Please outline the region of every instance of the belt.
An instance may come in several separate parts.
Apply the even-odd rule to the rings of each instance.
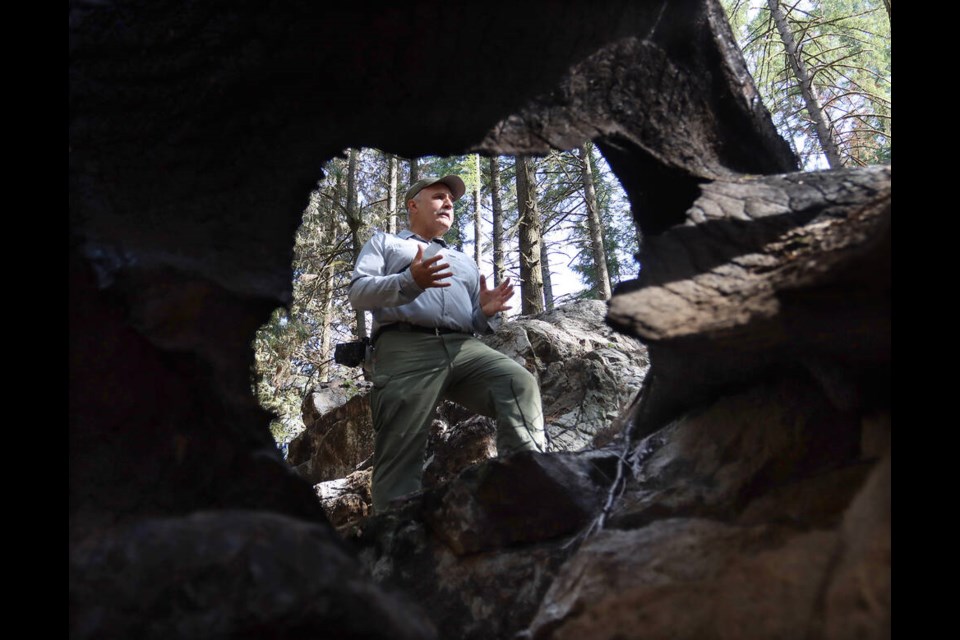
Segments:
[[[374,343],[384,333],[391,331],[414,332],[432,334],[436,336],[454,333],[460,333],[469,335],[473,334],[456,329],[441,327],[428,327],[402,322],[393,323],[379,327],[375,333],[372,340]]]

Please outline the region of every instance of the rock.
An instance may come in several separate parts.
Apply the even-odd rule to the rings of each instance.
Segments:
[[[599,451],[562,454],[520,453],[504,459],[489,460],[472,467],[449,482],[408,498],[395,508],[352,524],[343,530],[348,541],[354,544],[375,580],[401,588],[429,611],[441,637],[472,639],[510,638],[528,624],[561,563],[577,548],[576,534],[592,519],[614,475],[615,457]]]
[[[890,638],[890,456],[873,466],[864,482],[864,467],[851,467],[805,481],[805,491],[772,492],[745,512],[740,525],[696,518],[660,519],[638,529],[603,531],[589,539],[562,568],[547,593],[527,633],[534,639],[615,638],[711,638],[752,639],[777,638],[818,639],[861,638]],[[807,509],[802,518],[796,518],[796,497],[805,492],[805,503],[816,502],[810,491],[839,485],[847,494],[852,483],[860,488],[839,519],[832,509]],[[744,524],[764,518],[786,524]],[[837,503],[836,497],[826,496],[820,500]]]
[[[424,465],[422,481],[424,487],[428,488],[449,480],[471,465],[496,457],[497,453],[495,422],[490,418],[474,415],[454,423],[454,428],[446,421],[434,420],[428,443],[428,455]],[[444,403],[440,413],[447,413],[457,407],[452,403]]]
[[[307,394],[302,403],[301,412],[304,425],[311,424],[326,414],[342,406],[355,396],[358,390],[357,385],[349,385],[341,381],[331,381],[314,388]]]
[[[290,442],[287,460],[303,478],[312,484],[344,477],[353,472],[361,463],[372,455],[374,434],[371,421],[368,396],[363,393],[356,395],[329,413],[319,416],[304,416],[305,430]],[[313,412],[313,404],[309,395],[304,404],[309,406],[309,413]]]
[[[892,498],[891,457],[889,452],[879,463],[845,514],[840,531],[840,558],[826,589],[823,633],[821,637],[830,640],[839,640],[847,638],[888,639],[891,634],[891,602],[892,574],[891,569],[892,538],[891,502]]]
[[[334,527],[340,527],[367,516],[371,513],[371,488],[372,468],[352,472],[344,478],[317,483],[314,487],[323,509],[331,523]]]
[[[505,325],[497,334],[483,338],[487,344],[508,355],[539,377],[544,408],[548,451],[574,451],[590,445],[597,434],[611,424],[640,388],[649,367],[645,346],[636,340],[613,331],[605,322],[606,306],[602,301],[584,300]]]
[[[763,383],[737,394],[732,394],[681,417],[638,443],[634,453],[636,471],[611,519],[611,526],[636,527],[659,518],[682,516],[707,516],[730,520],[755,496],[813,473],[839,467],[857,459],[860,434],[859,421],[851,414],[837,411],[812,380],[800,378],[784,378]]]
[[[644,267],[638,280],[622,285],[610,303],[610,324],[645,340],[652,365],[637,414],[631,417],[639,439],[688,410],[753,380],[775,376],[801,367],[814,378],[839,411],[863,414],[888,410],[890,397],[891,167],[878,166],[825,172],[794,173],[774,176],[746,176],[704,184],[700,196],[686,212],[684,221],[660,235],[645,239],[639,258]]]
[[[585,455],[553,455],[530,452],[522,452],[503,459],[491,460],[464,471],[452,482],[425,495],[423,518],[436,536],[444,541],[458,556],[518,544],[546,540],[574,532],[587,525],[599,510],[604,489],[612,483],[615,459],[601,454]]]
[[[210,511],[179,518],[144,519],[131,525],[100,531],[71,547],[69,580],[71,637],[76,639],[114,637],[205,639],[213,637],[247,638],[260,637],[283,638],[315,637],[436,639],[432,625],[414,603],[371,582],[347,548],[326,525],[313,524],[284,516],[254,511]]]
[[[665,519],[631,531],[605,531],[588,540],[564,566],[548,591],[528,631],[535,640],[570,640],[582,638],[605,640],[634,638],[715,639],[810,638],[823,580],[831,562],[838,535],[829,531],[800,532],[786,527],[769,526],[741,527],[703,519]]]
[[[890,413],[881,412],[874,414],[868,414],[863,417],[863,424],[861,440],[861,452],[863,456],[869,458],[873,457],[880,458],[889,451],[891,444],[892,427]]]
[[[436,538],[418,515],[423,503],[417,499],[400,508],[376,515],[348,528],[347,539],[357,545],[360,557],[378,583],[395,586],[429,612],[441,638],[456,638],[460,640],[484,640],[512,638],[529,623],[558,568],[575,548],[567,537],[516,547],[499,548],[459,557],[443,542]]]
[[[765,523],[785,524],[801,528],[835,529],[841,521],[854,496],[861,490],[866,479],[875,466],[875,462],[856,462],[836,469],[812,474],[769,490],[747,504],[737,518],[736,522],[745,526]]]

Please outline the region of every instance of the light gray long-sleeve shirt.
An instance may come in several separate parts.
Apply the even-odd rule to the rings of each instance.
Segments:
[[[481,310],[479,300],[479,270],[474,261],[467,255],[450,247],[440,246],[438,252],[443,256],[438,264],[447,263],[453,276],[443,280],[450,287],[433,287],[423,290],[415,281],[409,267],[416,255],[418,245],[424,247],[425,258],[434,253],[431,243],[405,229],[396,235],[378,232],[363,246],[354,269],[349,290],[349,300],[355,309],[371,311],[374,319],[373,333],[381,326],[397,322],[405,322],[426,327],[438,327],[483,334],[495,331],[500,324],[499,313],[489,318]]]

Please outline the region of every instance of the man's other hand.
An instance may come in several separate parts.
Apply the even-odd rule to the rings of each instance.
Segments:
[[[418,244],[416,256],[410,266],[410,270],[416,283],[421,289],[425,289],[433,287],[446,287],[450,286],[450,282],[441,282],[441,280],[453,276],[452,272],[444,272],[443,270],[449,268],[449,264],[436,264],[442,259],[442,255],[438,254],[423,261],[423,246]]]
[[[509,277],[505,278],[496,288],[492,289],[487,288],[485,276],[480,275],[480,285],[479,300],[482,311],[488,318],[501,311],[505,311],[511,309],[506,303],[514,294],[514,288]]]

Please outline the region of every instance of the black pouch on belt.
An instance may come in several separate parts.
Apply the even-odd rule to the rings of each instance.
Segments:
[[[366,356],[367,347],[370,343],[370,339],[364,336],[361,340],[337,344],[335,348],[334,361],[339,364],[351,367],[355,367],[363,364]]]

